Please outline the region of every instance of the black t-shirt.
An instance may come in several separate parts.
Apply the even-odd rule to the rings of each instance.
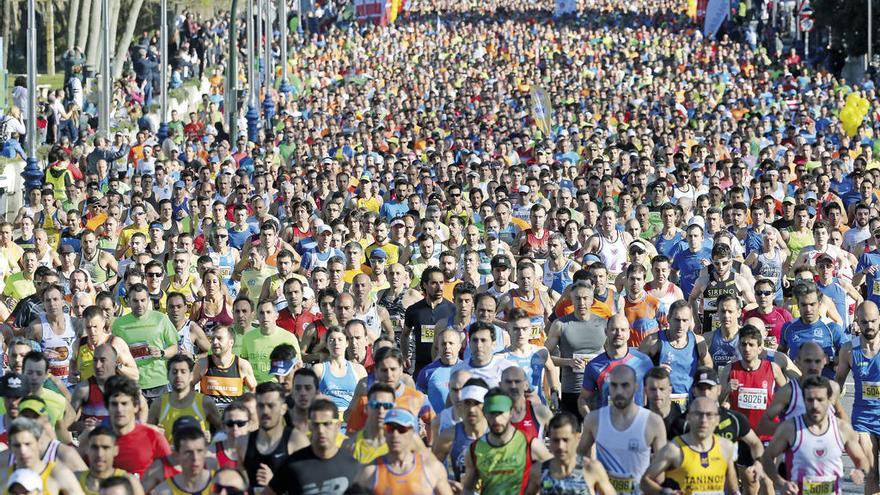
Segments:
[[[412,376],[417,376],[421,369],[432,362],[431,351],[435,329],[438,324],[444,326],[455,313],[455,305],[445,299],[433,309],[423,298],[411,306],[405,311],[404,323],[407,328],[411,329],[410,338],[415,346],[415,355],[413,361],[414,368]]]
[[[683,434],[685,431],[686,423],[686,419],[680,408],[679,404],[673,402],[671,405],[670,412],[663,420],[666,429],[667,439],[672,439]]]
[[[344,495],[350,491],[363,466],[348,453],[340,450],[331,459],[322,459],[316,456],[310,445],[295,452],[289,456],[285,465],[276,471],[269,485],[275,493],[281,495],[285,494],[296,495],[302,494],[317,495]]]

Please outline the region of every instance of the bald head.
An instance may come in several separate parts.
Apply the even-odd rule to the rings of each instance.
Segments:
[[[609,374],[609,377],[614,379],[621,380],[630,380],[635,383],[637,377],[634,369],[627,365],[619,365],[614,367]],[[518,368],[518,370],[523,371]]]
[[[863,337],[869,340],[873,340],[878,335],[878,331],[880,331],[880,313],[876,304],[871,301],[864,301],[859,307],[857,311],[857,321]]]
[[[797,361],[797,365],[804,375],[820,375],[827,362],[827,356],[821,346],[817,343],[813,341],[806,341],[798,350]]]

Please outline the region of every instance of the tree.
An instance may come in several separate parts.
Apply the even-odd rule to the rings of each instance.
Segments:
[[[91,12],[93,5],[99,5],[97,0],[82,0],[82,10],[78,27],[79,37],[75,45],[79,47],[83,50],[84,55],[86,54],[87,44],[89,38],[91,17]]]
[[[100,56],[99,44],[101,40],[101,17],[102,15],[101,0],[94,0],[91,9],[91,18],[89,22],[89,31],[87,49],[86,55],[87,65],[97,70],[99,65],[98,60]]]
[[[113,62],[113,70],[112,75],[113,79],[117,79],[121,77],[125,60],[128,54],[129,49],[137,24],[138,19],[144,0],[134,0],[133,4],[127,17],[125,30],[117,46],[115,53],[115,58]]]
[[[78,0],[70,0],[68,7],[67,30],[66,40],[68,49],[73,48],[76,44],[77,41],[76,36],[76,30],[81,2]]]
[[[51,76],[55,74],[55,59],[56,55],[55,48],[55,21],[53,0],[46,0],[44,3],[44,19],[46,35],[46,54],[47,74]]]

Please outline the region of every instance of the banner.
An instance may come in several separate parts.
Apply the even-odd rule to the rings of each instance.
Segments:
[[[575,13],[576,9],[576,0],[555,0],[554,17],[560,17],[566,15]]]
[[[386,13],[386,0],[355,0],[355,15],[359,24],[369,23],[380,24]]]
[[[553,123],[553,111],[549,96],[543,88],[539,87],[534,87],[531,92],[532,106],[532,115],[538,128],[539,128],[545,138],[549,137]]]
[[[704,36],[708,38],[714,38],[718,31],[730,12],[730,7],[729,0],[709,0],[705,15],[704,27],[703,32]]]

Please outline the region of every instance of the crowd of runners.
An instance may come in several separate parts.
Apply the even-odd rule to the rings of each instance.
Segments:
[[[872,80],[845,81],[804,66],[797,56],[773,57],[763,43],[744,43],[732,24],[718,40],[705,40],[680,2],[585,0],[576,15],[554,20],[550,1],[412,1],[396,24],[371,30],[327,20],[320,33],[291,34],[292,93],[273,93],[277,117],[252,140],[230,135],[223,118],[223,52],[201,37],[220,39],[227,20],[182,19],[183,73],[208,79],[213,89],[186,115],[171,114],[170,137],[160,142],[148,119],[137,131],[98,136],[90,122],[40,137],[50,145],[42,187],[27,191],[26,205],[0,224],[0,334],[4,361],[0,381],[0,491],[16,495],[265,494],[457,494],[835,495],[849,482],[880,493],[880,272],[880,139],[880,109]],[[151,80],[134,73],[118,89],[133,88],[114,118],[138,123]],[[867,99],[867,116],[854,135],[847,135],[838,116],[847,99]],[[9,114],[4,149],[21,154],[21,111]],[[535,115],[533,94],[546,92],[553,114],[549,128]],[[246,105],[235,105],[244,131]]]

